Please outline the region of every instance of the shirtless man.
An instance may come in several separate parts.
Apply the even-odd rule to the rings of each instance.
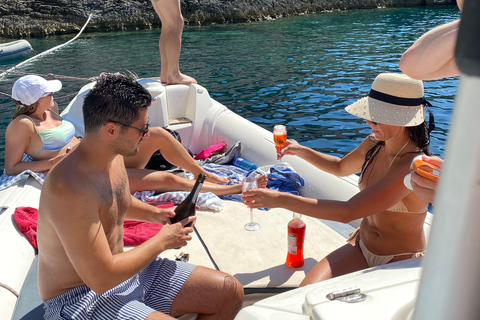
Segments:
[[[123,222],[125,218],[166,224],[174,215],[174,211],[164,210],[159,214],[155,207],[141,202],[130,195],[123,157],[136,154],[143,138],[148,138],[147,121],[147,109],[151,101],[151,96],[141,85],[118,74],[103,74],[84,100],[85,136],[76,149],[67,157],[50,170],[42,190],[39,209],[38,226],[39,261],[38,273],[40,298],[44,299],[45,319],[81,318],[97,319],[172,319],[186,313],[198,313],[198,319],[233,319],[242,306],[243,286],[232,276],[215,270],[156,257],[164,250],[186,245],[192,237],[193,228],[184,228],[185,224],[195,220],[191,217],[173,225],[167,223],[154,237],[126,253],[123,246]]]

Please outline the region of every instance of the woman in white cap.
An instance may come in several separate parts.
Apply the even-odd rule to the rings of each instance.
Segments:
[[[68,148],[75,146],[78,142],[75,136],[75,128],[70,122],[62,120],[57,104],[53,98],[53,94],[61,89],[63,84],[58,80],[47,80],[37,75],[27,75],[16,81],[12,89],[12,97],[17,106],[17,110],[6,130],[5,137],[5,170],[8,175],[14,175],[27,170],[38,172],[48,170],[65,156]],[[24,153],[36,160],[32,162],[22,161]]]
[[[429,126],[425,121],[425,101],[422,81],[414,80],[403,74],[381,74],[376,77],[369,95],[346,107],[346,111],[361,118],[366,119],[373,131],[357,148],[342,158],[321,153],[295,143],[288,141],[282,153],[298,156],[325,171],[340,176],[344,176],[360,173],[359,184],[360,192],[347,201],[324,200],[301,197],[266,189],[244,192],[244,200],[248,199],[250,207],[281,207],[317,218],[337,221],[346,223],[363,217],[360,228],[351,234],[347,244],[336,250],[320,261],[307,275],[300,285],[305,285],[366,268],[415,257],[422,256],[425,249],[425,240],[423,229],[428,203],[422,200],[413,192],[404,186],[404,177],[411,171],[410,164],[415,156],[429,153],[429,132],[434,123]]]
[[[27,75],[17,80],[12,89],[12,97],[18,108],[6,130],[5,137],[5,173],[10,176],[18,174],[26,170],[37,172],[47,171],[66,156],[67,152],[78,144],[79,140],[74,136],[75,128],[70,122],[63,120],[59,114],[58,104],[53,100],[53,94],[61,89],[63,84],[58,80],[48,80],[36,75]],[[158,127],[143,130],[139,128],[134,129],[142,130],[141,134],[151,136],[142,143],[142,151],[135,156],[129,157],[125,162],[130,180],[131,191],[153,190],[158,192],[175,191],[189,191],[193,187],[194,181],[165,172],[142,169],[148,161],[150,156],[162,145],[162,151],[170,155],[169,160],[175,164],[181,166],[195,174],[204,173],[214,182],[225,182],[229,180],[207,172],[197,164],[180,143],[176,140],[166,131]],[[212,192],[218,195],[241,193],[241,184],[227,185],[206,182],[202,190],[204,192]],[[267,182],[266,176],[261,176],[257,178],[260,186],[265,187]],[[35,161],[25,161],[24,154],[29,156]],[[144,151],[152,150],[149,154]]]

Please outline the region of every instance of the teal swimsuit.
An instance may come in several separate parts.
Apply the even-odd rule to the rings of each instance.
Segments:
[[[43,151],[57,151],[61,149],[69,143],[73,138],[75,133],[75,129],[72,123],[67,121],[63,120],[60,126],[50,129],[46,129],[38,132],[37,128],[33,119],[25,115],[29,119],[31,120],[35,127],[42,141],[43,145],[42,149],[36,153],[30,156],[35,157]]]

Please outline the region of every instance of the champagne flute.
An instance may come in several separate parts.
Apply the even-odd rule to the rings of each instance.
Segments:
[[[257,181],[255,177],[251,176],[249,177],[245,177],[242,182],[242,192],[249,190],[258,188]],[[254,209],[250,208],[250,222],[245,225],[245,229],[248,231],[255,231],[260,229],[260,225],[257,223],[253,221],[253,210]]]
[[[273,131],[274,140],[277,153],[281,153],[282,150],[285,143],[287,139],[287,131],[285,126],[283,125],[275,125]],[[279,164],[283,166],[283,162],[282,159],[284,158],[280,158],[278,161]]]

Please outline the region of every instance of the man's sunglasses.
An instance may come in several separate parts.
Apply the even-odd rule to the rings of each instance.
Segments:
[[[142,136],[142,137],[146,135],[149,131],[149,122],[147,122],[143,128],[133,127],[135,126],[125,125],[125,124],[110,120],[110,121],[107,122],[112,122],[119,125],[124,127],[129,128],[135,129],[141,132]]]

